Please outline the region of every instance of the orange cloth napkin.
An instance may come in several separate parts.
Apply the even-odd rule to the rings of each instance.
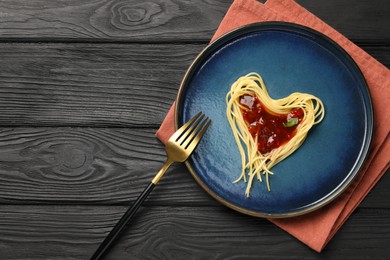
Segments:
[[[264,21],[283,21],[295,23],[310,27],[330,37],[347,51],[351,55],[362,71],[369,86],[375,114],[374,135],[369,155],[361,171],[345,192],[334,201],[326,206],[314,212],[298,217],[283,219],[271,219],[269,220],[315,250],[320,252],[376,183],[389,167],[390,149],[389,129],[390,107],[386,104],[390,104],[390,72],[387,68],[339,33],[292,0],[268,0],[265,4],[252,0],[235,0],[231,6],[212,39],[214,39],[233,29],[246,24]],[[156,135],[162,142],[166,142],[174,131],[174,103]]]

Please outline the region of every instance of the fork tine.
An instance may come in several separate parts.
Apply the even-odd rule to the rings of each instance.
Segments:
[[[170,138],[171,141],[175,141],[175,142],[183,135],[186,130],[196,119],[202,115],[202,112],[200,112],[197,114],[186,123],[177,130]]]
[[[206,118],[209,120],[207,122],[199,132],[198,132],[196,136],[194,136],[193,140],[187,145],[186,149],[188,152],[192,152],[192,150],[194,150],[197,145],[207,129],[211,123],[211,119]]]
[[[192,125],[188,127],[183,133],[181,137],[177,140],[180,145],[182,145],[190,136],[195,130],[194,130],[199,124],[203,119],[205,115],[203,114],[195,120]]]
[[[203,128],[206,123],[208,119],[208,117],[199,119],[203,119],[198,121],[196,127],[192,132],[188,132],[188,137],[181,143],[180,144],[185,150],[188,146],[190,142],[191,143],[195,136],[196,135],[197,135],[199,131]],[[193,126],[195,127],[195,122]]]

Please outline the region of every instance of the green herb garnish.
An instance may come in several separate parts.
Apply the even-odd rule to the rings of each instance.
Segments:
[[[297,117],[293,118],[289,118],[287,121],[287,123],[283,123],[284,126],[287,127],[291,127],[297,125],[299,121]]]

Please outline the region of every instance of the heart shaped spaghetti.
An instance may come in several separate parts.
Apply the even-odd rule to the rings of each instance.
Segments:
[[[269,175],[274,174],[269,170],[291,154],[301,146],[312,126],[321,122],[325,114],[324,106],[320,99],[310,94],[296,92],[284,98],[275,100],[270,97],[262,78],[259,74],[252,72],[240,78],[232,84],[230,91],[227,93],[226,100],[227,105],[226,114],[241,156],[242,162],[242,171],[240,176],[235,182],[242,180],[248,183],[245,193],[248,198],[253,181],[255,177],[262,183],[262,175],[265,175],[268,190],[270,191]]]

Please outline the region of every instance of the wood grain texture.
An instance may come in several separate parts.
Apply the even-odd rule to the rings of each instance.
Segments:
[[[50,40],[65,41],[94,41],[98,40],[123,41],[168,41],[209,40],[216,29],[230,5],[231,1],[191,1],[169,0],[150,0],[146,1],[130,0],[101,0],[89,1],[85,0],[79,1],[43,1],[39,0],[27,1],[19,0],[17,1],[1,1],[0,6],[0,38],[7,40],[20,39],[38,41]]]
[[[155,0],[142,1],[132,0],[111,0],[79,1],[73,0],[64,2],[59,0],[51,1],[33,0],[27,1],[16,0],[12,1],[0,1],[0,40],[60,41],[143,41],[173,41],[177,42],[208,41],[212,36],[229,7],[232,1],[205,1]],[[348,37],[355,41],[390,41],[390,35],[387,27],[380,25],[388,23],[389,5],[387,0],[376,0],[374,4],[364,0],[356,0],[352,3],[348,0],[322,0],[318,1],[298,0],[300,4]],[[343,15],[334,10],[343,10]]]
[[[389,1],[376,1],[374,5],[371,1],[365,1],[361,0],[352,2],[347,0],[338,1],[338,0],[319,1],[303,0],[297,0],[298,3],[317,16],[326,23],[337,30],[345,36],[353,41],[361,42],[382,43],[387,44],[390,39],[389,19],[390,13],[390,5]]]
[[[0,125],[63,126],[122,126],[130,127],[139,126],[143,127],[160,125],[176,96],[181,80],[192,61],[205,45],[132,44],[128,45],[118,44],[14,44],[2,43],[0,47],[0,115]]]
[[[165,160],[163,145],[156,138],[154,134],[176,96],[179,85],[186,70],[198,53],[206,46],[233,0],[65,0],[0,0],[0,259],[14,260],[71,259],[88,259],[116,222],[144,188]],[[107,260],[142,259],[174,260],[196,259],[387,259],[390,252],[390,177],[389,170],[320,255],[266,220],[243,215],[220,205],[198,186],[183,165],[177,164],[170,169],[145,203],[133,223],[108,256]],[[345,0],[296,0],[302,5],[349,38],[389,68],[390,64],[389,1]]]
[[[72,43],[66,44],[20,44],[0,43],[0,52],[0,126],[59,126],[128,127],[156,127],[160,125],[175,98],[182,79],[187,69],[198,54],[206,45],[202,44],[79,44]],[[365,50],[370,53],[386,66],[390,67],[390,46],[364,46]]]
[[[0,129],[0,203],[33,204],[39,203],[62,204],[127,204],[138,196],[161,167],[166,158],[163,146],[154,135],[156,129],[129,129],[55,128],[15,128],[15,129]],[[179,204],[183,205],[194,204],[215,205],[193,180],[184,166],[180,164],[174,164],[168,171],[161,182],[154,190],[155,195],[151,195],[146,203],[165,205]]]
[[[105,259],[151,259],[166,260],[199,259],[303,259],[344,259],[384,259],[390,252],[388,245],[390,241],[390,210],[358,210],[347,222],[334,238],[322,254],[315,253],[295,239],[266,220],[247,216],[219,207],[143,207],[140,211],[135,220],[109,253]],[[2,206],[0,210],[0,251],[9,259],[88,259],[105,236],[124,212],[125,207],[53,206],[32,206],[28,207]]]
[[[166,158],[163,146],[154,135],[156,129],[70,128],[2,128],[0,132],[0,203],[17,204],[84,204],[93,205],[122,204],[126,205],[137,197],[151,180],[162,165]],[[180,164],[175,164],[167,173],[145,203],[149,205],[209,205],[219,205],[199,187],[185,167]],[[390,176],[385,176],[370,195],[364,206],[373,208],[380,207],[390,208],[389,195]]]

